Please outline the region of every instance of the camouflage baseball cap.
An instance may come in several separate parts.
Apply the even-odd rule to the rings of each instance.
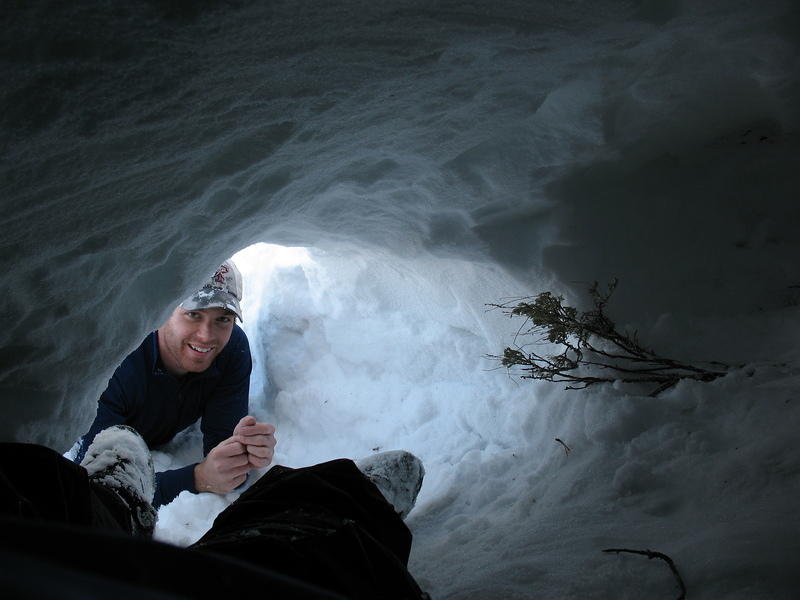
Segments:
[[[242,322],[242,315],[239,303],[242,297],[242,277],[237,267],[231,260],[227,260],[219,266],[215,272],[201,288],[190,297],[183,301],[180,305],[184,310],[199,310],[216,307],[224,308],[233,311]]]

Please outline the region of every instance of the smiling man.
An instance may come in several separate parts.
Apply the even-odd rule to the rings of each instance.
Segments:
[[[200,290],[179,304],[162,327],[148,335],[139,347],[128,356],[117,369],[99,400],[97,414],[87,434],[81,438],[75,462],[80,462],[97,433],[111,426],[123,424],[134,428],[152,449],[168,442],[180,431],[200,420],[203,437],[203,461],[182,468],[156,473],[155,507],[168,503],[182,491],[228,493],[244,482],[250,470],[267,466],[271,462],[275,446],[274,427],[248,416],[249,379],[252,365],[248,341],[244,332],[234,321],[241,316],[242,279],[234,263],[229,260],[222,264]]]

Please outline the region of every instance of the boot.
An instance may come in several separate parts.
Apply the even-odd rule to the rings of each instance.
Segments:
[[[409,452],[400,450],[395,450],[375,454],[355,461],[356,466],[367,476],[394,508],[401,518],[405,519],[408,514],[414,506],[418,494],[421,488],[425,472],[421,460]]]
[[[88,473],[90,481],[112,492],[128,510],[130,517],[131,534],[151,538],[158,514],[152,506],[155,488],[154,466],[150,452],[145,442],[135,430],[125,425],[116,425],[99,432],[89,447],[81,463]]]

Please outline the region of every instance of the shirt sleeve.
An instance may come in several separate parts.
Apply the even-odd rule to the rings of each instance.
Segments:
[[[121,383],[118,369],[114,374],[109,382],[108,386],[99,399],[97,411],[95,418],[87,433],[81,437],[78,451],[73,461],[79,464],[83,459],[89,446],[99,432],[111,426],[125,423],[130,408],[128,399]]]
[[[250,376],[252,369],[252,361],[247,337],[242,330],[237,327],[237,339],[227,362],[224,366],[220,380],[214,392],[205,405],[201,423],[201,430],[203,434],[204,456],[218,444],[232,435],[233,430],[240,420],[248,412]]]
[[[157,509],[162,505],[169,503],[183,491],[188,491],[192,493],[197,493],[194,481],[194,468],[197,463],[193,463],[177,469],[155,473],[155,492],[153,502],[153,506]]]

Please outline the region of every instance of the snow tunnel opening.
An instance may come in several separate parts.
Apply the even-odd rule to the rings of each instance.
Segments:
[[[509,380],[485,356],[497,351],[504,337],[504,327],[496,326],[501,316],[486,312],[484,305],[509,289],[508,275],[494,265],[425,254],[401,256],[376,248],[333,245],[321,248],[256,243],[233,255],[244,279],[243,327],[249,338],[254,362],[250,393],[251,411],[260,419],[274,423],[278,429],[277,462],[296,467],[339,457],[355,458],[384,450],[404,448],[443,462],[455,462],[471,447],[489,450],[510,435],[497,409]]]
[[[263,339],[265,326],[269,324],[270,318],[269,310],[270,304],[276,297],[285,292],[286,285],[275,282],[285,281],[285,277],[279,272],[303,270],[303,265],[313,264],[309,249],[305,247],[293,247],[257,242],[238,251],[232,258],[242,274],[245,286],[241,303],[244,319],[241,326],[247,334],[250,342],[254,366],[251,376],[250,391],[251,405],[263,421],[269,419],[274,411],[274,390],[270,384],[270,378],[265,366],[266,357],[264,352],[267,341]]]

